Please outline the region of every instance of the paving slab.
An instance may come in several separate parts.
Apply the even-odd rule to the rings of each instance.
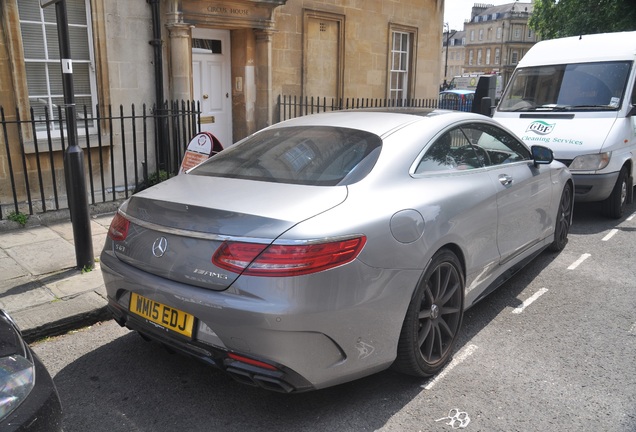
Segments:
[[[8,255],[5,251],[0,249],[0,274],[3,281],[7,281],[21,277],[26,276],[30,274],[27,269],[26,269],[21,265],[13,258]]]
[[[27,311],[31,308],[57,301],[59,300],[49,289],[43,286],[33,288],[21,293],[11,295],[7,295],[0,297],[0,306],[12,315],[17,312],[27,310]]]
[[[21,311],[16,312],[11,314],[21,329],[25,339],[28,343],[50,336],[62,334],[78,328],[78,322],[83,326],[91,325],[99,321],[107,320],[111,318],[106,306],[106,300],[95,292],[88,292],[66,300],[61,300],[40,305]]]
[[[10,248],[5,248],[6,253],[18,262],[34,275],[42,275],[58,271],[62,269],[68,269],[76,266],[75,248],[73,244],[61,238],[59,235],[55,234],[55,237],[43,240],[38,239],[26,244],[17,245]],[[46,231],[41,231],[42,233],[53,232],[48,227]]]
[[[88,272],[82,272],[78,270],[74,270],[65,277],[59,280],[47,282],[46,285],[51,292],[58,298],[62,298],[74,296],[90,291],[97,290],[104,284],[98,262],[94,269]]]
[[[39,227],[27,228],[20,228],[6,232],[4,232],[0,238],[0,247],[6,249],[48,240],[59,239],[59,234],[52,230],[46,226],[37,226]]]
[[[0,220],[0,307],[8,311],[21,328],[26,340],[30,342],[49,336],[57,335],[112,318],[107,311],[106,294],[98,258],[103,247],[116,206],[110,205],[103,208],[110,213],[103,213],[91,217],[91,233],[96,267],[87,273],[77,269],[72,224],[66,212],[55,212],[30,217],[26,227]]]

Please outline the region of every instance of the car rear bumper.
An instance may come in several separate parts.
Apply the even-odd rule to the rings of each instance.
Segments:
[[[399,271],[376,270],[373,280],[365,280],[367,292],[359,293],[356,287],[345,284],[337,289],[326,284],[320,287],[322,297],[333,298],[337,292],[348,300],[334,299],[337,307],[314,298],[301,287],[300,291],[286,291],[288,281],[270,278],[271,287],[258,285],[251,295],[246,291],[252,288],[247,277],[244,289],[234,287],[224,292],[209,290],[164,279],[137,269],[104,252],[100,264],[105,282],[110,310],[117,322],[173,349],[194,357],[229,373],[239,381],[282,392],[298,392],[322,388],[359,378],[388,368],[395,358],[398,339],[411,291],[421,271]],[[151,322],[128,309],[132,292],[195,316],[193,337],[184,336]],[[237,355],[273,366],[273,370],[233,359],[228,355]],[[269,293],[260,297],[255,292]]]
[[[146,320],[133,314],[116,302],[109,298],[108,307],[116,322],[132,330],[138,331],[146,339],[150,339],[160,343],[170,349],[197,359],[209,365],[229,373],[237,381],[247,384],[262,387],[266,389],[285,393],[306,391],[314,389],[313,385],[293,371],[281,365],[271,364],[276,370],[268,369],[236,360],[229,357],[229,351],[193,340],[171,336],[165,330],[149,325]],[[245,357],[257,361],[263,361],[256,357]]]

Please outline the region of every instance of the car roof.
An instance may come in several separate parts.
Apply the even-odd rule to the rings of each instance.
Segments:
[[[337,111],[309,115],[295,118],[278,123],[269,128],[300,126],[327,126],[357,129],[369,132],[382,137],[391,132],[416,122],[429,119],[434,123],[447,121],[464,119],[483,120],[484,116],[467,112],[426,108],[408,107],[392,107],[388,108],[373,108]]]

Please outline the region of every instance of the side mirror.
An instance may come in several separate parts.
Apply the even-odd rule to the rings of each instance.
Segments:
[[[536,145],[531,147],[532,157],[535,165],[548,164],[552,163],[554,159],[553,153],[551,149],[547,147]]]
[[[632,105],[631,109],[628,111],[627,116],[627,117],[636,116],[636,104],[634,105]]]

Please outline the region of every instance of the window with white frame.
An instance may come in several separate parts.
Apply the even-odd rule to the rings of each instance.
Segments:
[[[477,52],[477,65],[481,65],[482,63],[482,49],[479,49]]]
[[[513,33],[513,38],[517,40],[521,39],[521,28],[517,26],[514,30]]]
[[[496,39],[501,39],[502,37],[502,27],[498,27],[496,31]]]
[[[389,95],[390,99],[395,100],[405,100],[409,98],[410,67],[411,63],[412,47],[412,41],[413,37],[412,33],[401,31],[392,31],[391,60],[390,72]]]
[[[517,51],[513,51],[511,54],[511,64],[517,64],[518,62],[518,53]]]
[[[474,41],[475,37],[475,32],[476,31],[472,30],[470,32],[470,41]]]
[[[491,55],[491,50],[489,47],[486,51],[486,65],[490,65]]]
[[[500,65],[500,50],[501,49],[497,48],[495,50],[495,55],[494,64],[498,65],[499,63]]]
[[[483,40],[484,32],[483,28],[482,30],[481,28],[479,31],[479,39],[480,41]]]
[[[469,59],[468,63],[469,65],[473,65],[473,50],[470,50],[469,53]]]
[[[59,107],[64,107],[63,83],[56,15],[56,8],[52,6],[41,8],[39,1],[17,1],[24,57],[29,104],[32,108],[37,132],[46,131],[46,124],[38,121],[45,120],[48,112],[48,119],[55,120],[51,124],[51,130],[54,136],[59,134]],[[84,106],[86,106],[86,117],[91,118],[97,102],[97,93],[92,38],[90,22],[90,0],[66,0],[72,68],[74,95],[78,120],[78,128],[84,127],[79,121],[84,118]]]

